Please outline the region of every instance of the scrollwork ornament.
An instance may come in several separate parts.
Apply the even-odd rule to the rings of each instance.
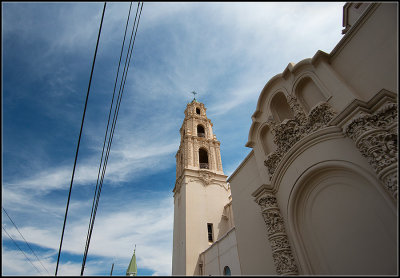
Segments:
[[[327,126],[331,119],[334,117],[335,113],[334,111],[328,103],[324,102],[322,102],[311,110],[308,116],[308,120],[305,129],[306,127],[306,133],[309,133],[317,130],[323,127]]]
[[[334,111],[327,102],[320,103],[311,110],[308,116],[299,116],[294,119],[285,119],[282,123],[276,124],[271,117],[268,119],[267,123],[271,129],[271,132],[273,136],[273,140],[277,147],[276,151],[269,153],[264,163],[268,170],[271,179],[278,165],[285,153],[304,137],[311,133],[329,125],[329,123],[335,115]],[[292,107],[297,107],[294,96],[288,101],[292,101]],[[298,115],[302,114],[299,111]]]
[[[306,123],[307,119],[307,115],[306,115],[298,102],[296,97],[291,95],[287,95],[287,100],[291,110],[293,111],[295,119],[297,120],[303,125]]]
[[[200,172],[200,179],[207,185],[211,184],[211,183],[213,176],[211,173],[207,172]]]
[[[290,245],[288,240],[286,236],[281,236],[283,235],[275,237],[271,239],[270,238],[271,248],[273,252],[274,252],[278,250],[285,249],[290,249]]]
[[[285,233],[285,231],[283,219],[278,210],[271,210],[263,213],[264,220],[266,224],[268,235],[271,236],[277,233]]]
[[[264,161],[264,165],[267,167],[269,175],[271,180],[272,176],[273,175],[278,164],[281,159],[281,157],[280,153],[276,152],[273,152],[268,155],[266,160]]]
[[[277,208],[277,204],[276,197],[271,194],[269,194],[261,198],[258,202],[258,203],[262,208],[263,209],[273,208]]]
[[[266,225],[267,235],[271,245],[272,253],[277,273],[285,275],[290,274],[297,274],[297,267],[293,256],[291,250],[289,241],[285,231],[284,220],[280,212],[275,195],[272,192],[266,193],[260,198],[257,201],[261,208],[263,217]]]
[[[272,254],[277,273],[280,275],[291,274],[297,274],[298,270],[293,256],[290,250],[283,250]]]
[[[387,189],[391,195],[396,201],[398,197],[398,182],[397,173],[395,172],[393,172],[389,174],[384,176],[383,178],[384,184]]]
[[[397,105],[392,103],[385,106],[374,114],[364,114],[353,120],[351,122],[345,129],[345,134],[354,141],[361,154],[365,157],[369,163],[374,169],[377,175],[382,181],[385,188],[396,201],[397,199],[397,171],[393,165],[397,165],[397,150]],[[380,173],[388,173],[383,176]]]

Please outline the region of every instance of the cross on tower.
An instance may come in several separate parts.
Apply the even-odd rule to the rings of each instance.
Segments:
[[[194,91],[190,92],[194,95],[194,101],[195,99],[196,101],[195,96],[197,93]]]

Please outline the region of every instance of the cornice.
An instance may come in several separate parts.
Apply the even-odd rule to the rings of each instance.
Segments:
[[[358,18],[351,28],[349,28],[341,39],[330,53],[330,60],[334,59],[334,57],[338,55],[345,46],[357,32],[360,28],[373,13],[378,7],[381,3],[370,3],[370,4],[366,9],[362,15]]]
[[[383,89],[373,96],[370,100],[366,102],[358,99],[353,100],[344,110],[331,120],[331,125],[335,125],[341,127],[342,127],[353,118],[358,115],[363,113],[367,113],[374,112],[380,108],[383,105],[387,103],[397,103],[397,95],[390,91]]]

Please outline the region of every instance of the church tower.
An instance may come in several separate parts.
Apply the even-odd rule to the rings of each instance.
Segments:
[[[173,190],[174,196],[174,219],[173,244],[172,275],[202,275],[202,263],[199,259],[199,255],[204,251],[226,232],[229,224],[224,216],[224,207],[230,200],[231,192],[223,172],[220,151],[220,144],[213,132],[211,120],[207,118],[205,106],[194,98],[192,102],[187,104],[184,121],[180,130],[181,139],[179,149],[176,154],[176,182]]]

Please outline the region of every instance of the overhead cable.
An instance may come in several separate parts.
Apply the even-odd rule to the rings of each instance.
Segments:
[[[36,267],[25,253],[14,240],[5,229],[3,225],[2,227],[4,231],[17,247],[24,255],[32,265],[38,272],[41,276],[42,274],[37,267]]]
[[[42,266],[46,271],[49,275],[50,275],[50,274],[43,264],[42,263],[34,251],[26,240],[22,234],[19,230],[17,226],[7,212],[4,207],[2,207],[4,211],[16,229],[21,236],[24,240],[26,244],[27,244],[29,248],[35,256]]]
[[[85,252],[81,270],[81,275],[83,275],[85,265],[86,261],[95,219],[102,187],[107,165],[110,150],[118,116],[119,109],[125,85],[130,62],[139,22],[142,10],[143,4],[142,2],[141,5],[139,16],[136,24],[136,21],[140,2],[138,5],[133,26],[128,49],[125,61],[125,63],[118,95],[114,112],[113,120],[109,138],[108,139],[108,143],[101,176],[100,184],[97,184],[95,192],[96,200],[94,204],[94,208],[92,205],[92,212],[91,221],[89,225],[89,229],[85,248]],[[134,30],[135,32],[134,37],[133,34]],[[118,68],[117,79],[119,70]],[[107,129],[108,131],[108,123],[107,125]],[[103,152],[104,150],[104,144],[103,146]],[[113,102],[110,106],[112,107]],[[107,136],[107,131],[106,132],[106,138]]]
[[[65,228],[68,210],[70,199],[72,187],[74,176],[76,165],[78,154],[80,142],[84,121],[87,105],[90,89],[93,73],[98,47],[104,16],[106,6],[106,2],[104,2],[104,5],[98,35],[95,51],[94,57],[93,59],[91,71],[88,88],[85,103],[82,119],[80,131],[78,141],[73,170],[71,180],[65,214],[64,221],[61,238],[60,243],[59,251],[57,261],[55,273],[55,276],[57,276],[58,269],[63,239]]]
[[[92,228],[94,215],[94,210],[99,184],[99,179],[101,168],[103,162],[103,158],[105,145],[107,139],[111,113],[114,101],[115,93],[119,72],[122,56],[125,42],[127,29],[131,10],[132,3],[131,1],[129,9],[128,16],[125,28],[124,36],[122,44],[120,56],[118,65],[116,78],[110,107],[106,129],[106,130],[101,157],[100,162],[98,174],[93,201],[90,218],[86,241],[85,245],[85,249],[83,257],[81,271],[81,275],[83,275],[85,265],[87,257],[88,250]]]

